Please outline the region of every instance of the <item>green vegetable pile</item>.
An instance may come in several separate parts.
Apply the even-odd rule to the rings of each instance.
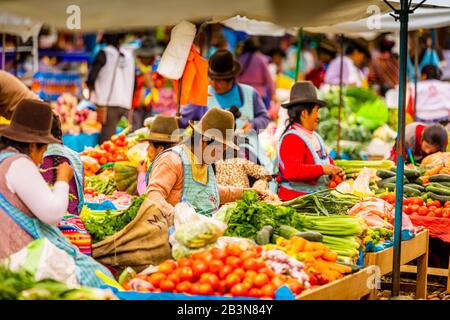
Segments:
[[[89,233],[91,234],[93,243],[97,243],[118,232],[131,222],[136,216],[140,207],[146,198],[145,194],[133,199],[130,206],[125,210],[113,210],[99,211],[86,209],[82,211],[81,217]]]
[[[357,88],[350,87],[344,89],[343,105],[341,112],[341,140],[355,143],[341,143],[341,152],[348,154],[351,159],[361,159],[365,144],[371,140],[373,131],[389,121],[389,112],[383,100],[371,89]],[[327,108],[321,108],[319,111],[321,121],[318,128],[318,132],[329,146],[335,149],[337,142],[338,112],[339,96],[339,90],[334,90],[325,94],[323,98],[327,101]]]
[[[96,176],[88,177],[86,177],[85,184],[85,188],[91,188],[95,190],[95,192],[100,193],[98,194],[112,195],[117,189],[117,187],[114,178],[114,173],[111,171],[106,171],[101,174]]]
[[[36,281],[31,273],[22,270],[17,272],[12,271],[4,266],[0,264],[0,300],[101,300],[114,299],[114,296],[109,291],[86,287],[74,288],[70,288],[65,284],[51,279],[47,279]]]

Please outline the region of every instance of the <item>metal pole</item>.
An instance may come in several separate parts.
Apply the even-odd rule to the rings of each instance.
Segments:
[[[300,28],[298,32],[297,43],[297,50],[296,61],[295,78],[295,82],[299,81],[298,80],[298,75],[301,69],[301,56],[302,48],[303,32],[303,28]]]
[[[5,67],[6,61],[6,35],[4,32],[2,35],[2,66],[2,70],[6,70],[6,65]]]
[[[33,60],[32,75],[33,77],[38,70],[39,63],[38,48],[38,35],[33,35],[32,41],[32,45],[33,49],[32,48],[33,54],[32,52]]]
[[[341,55],[340,64],[339,85],[339,97],[338,112],[338,116],[337,137],[337,144],[336,148],[337,158],[338,160],[340,157],[340,149],[341,127],[341,117],[343,101],[343,72],[344,50],[344,36],[345,35],[341,34],[340,38],[340,47]]]
[[[400,24],[400,50],[399,81],[398,117],[397,147],[396,152],[397,166],[395,213],[394,244],[393,273],[392,271],[392,296],[394,297],[399,295],[400,289],[400,277],[401,255],[401,239],[403,192],[404,160],[405,142],[405,112],[406,90],[406,69],[408,41],[408,21],[409,9],[408,0],[401,0],[401,8],[399,12]]]
[[[419,74],[418,75],[418,70],[419,58],[418,60],[419,52],[419,34],[417,30],[415,33],[415,39],[414,58],[414,108],[413,119],[415,122],[417,111],[416,112],[417,107],[417,85]]]
[[[178,81],[178,85],[177,102],[177,111],[176,116],[179,117],[181,116],[180,112],[181,106],[181,102],[182,84],[182,78],[183,80],[182,76]]]

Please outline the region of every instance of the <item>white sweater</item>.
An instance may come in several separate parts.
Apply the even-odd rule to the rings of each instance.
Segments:
[[[6,184],[10,191],[16,194],[36,217],[43,222],[49,224],[57,224],[63,217],[67,210],[69,201],[68,197],[69,191],[69,187],[68,183],[60,181],[56,182],[52,190],[43,178],[35,164],[30,160],[26,158],[20,158],[12,162],[6,174]]]

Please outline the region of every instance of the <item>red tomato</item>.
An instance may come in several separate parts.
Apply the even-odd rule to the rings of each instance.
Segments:
[[[227,252],[225,250],[217,248],[213,248],[211,251],[212,255],[213,255],[214,259],[220,260],[224,260],[227,256]]]
[[[232,256],[239,257],[242,252],[242,251],[239,245],[235,244],[230,244],[226,246],[226,251],[229,256]]]
[[[429,212],[431,213],[428,213],[427,217],[436,217],[434,212]]]
[[[209,264],[209,270],[210,272],[215,274],[219,274],[219,273],[221,269],[224,265],[222,261],[217,259],[213,259]]]
[[[190,267],[192,264],[192,260],[187,258],[180,258],[182,259],[178,260],[178,264],[180,268],[185,267]]]
[[[330,181],[328,185],[328,188],[336,188],[337,185],[335,181]]]
[[[242,284],[236,284],[231,288],[230,292],[233,296],[244,297],[248,295],[248,289]]]
[[[243,262],[244,261],[248,259],[257,257],[256,256],[256,253],[253,251],[245,251],[241,253],[240,258]]]
[[[387,195],[387,199],[386,201],[390,203],[394,203],[395,201],[395,195],[394,193],[390,193]]]
[[[240,278],[240,280],[243,280],[245,277],[245,270],[242,268],[238,268],[234,269],[233,273],[238,275]]]
[[[176,289],[177,292],[184,293],[189,293],[191,288],[191,283],[188,281],[184,281],[177,284]]]
[[[260,258],[257,259],[258,266],[258,270],[261,269],[266,268],[266,264],[264,260]]]
[[[202,274],[208,271],[208,269],[209,269],[207,264],[201,260],[197,260],[199,259],[193,261],[192,267],[193,273],[195,278],[199,278]]]
[[[221,294],[225,294],[228,290],[227,286],[226,285],[226,280],[220,280],[219,284],[219,288],[218,290]]]
[[[167,276],[165,274],[158,272],[151,274],[148,278],[150,283],[156,287],[159,287],[161,281],[166,279]]]
[[[265,285],[269,283],[269,278],[267,274],[263,273],[259,273],[254,279],[254,284],[256,287],[261,288]]]
[[[213,290],[210,284],[206,283],[201,283],[198,289],[198,294],[203,295],[211,295],[213,294]]]
[[[179,269],[179,276],[181,281],[192,281],[194,277],[194,275],[193,270],[189,267],[183,267]]]
[[[202,284],[198,283],[193,283],[190,288],[190,293],[194,295],[196,295],[200,294],[200,285]]]
[[[411,212],[411,208],[406,205],[403,205],[402,210],[404,213],[409,215],[410,213],[411,215],[412,210]]]
[[[105,156],[101,156],[98,161],[99,161],[99,164],[102,165],[107,163],[108,162],[108,158]]]
[[[219,274],[220,279],[226,279],[227,276],[232,273],[233,269],[232,267],[228,265],[225,265],[220,269]]]
[[[441,204],[439,200],[434,200],[433,202],[434,206],[438,207],[436,208],[441,208]]]
[[[255,270],[259,269],[259,264],[256,258],[250,258],[245,260],[244,261],[243,265],[244,269],[249,270]]]
[[[436,208],[438,209],[434,210],[434,213],[436,217],[442,217],[443,212],[442,208]]]
[[[166,279],[172,281],[176,286],[179,282],[180,284],[180,278],[178,274],[174,272],[175,273],[170,274]]]
[[[217,275],[216,274],[208,273],[203,273],[200,279],[200,283],[206,283],[208,284],[215,290],[219,288],[219,279]]]
[[[260,298],[262,294],[261,290],[257,288],[253,288],[249,290],[248,295],[249,297]]]
[[[279,275],[278,275],[274,277],[273,277],[271,281],[271,285],[272,283],[277,289],[283,285],[285,284],[285,280],[283,276]]]
[[[258,273],[262,274],[260,273],[264,273],[270,278],[271,278],[275,276],[275,273],[273,271],[266,267],[260,269],[259,268]]]
[[[116,142],[118,139],[118,135],[114,135],[109,139],[113,142]]]
[[[419,197],[417,197],[413,199],[413,203],[418,205],[421,206],[424,204],[423,198]]]
[[[411,202],[410,198],[404,198],[403,201],[403,205],[404,205],[408,206]]]
[[[160,286],[161,291],[167,292],[171,292],[175,289],[175,285],[172,281],[168,280],[161,280],[159,288]]]
[[[226,284],[229,289],[233,288],[232,287],[240,282],[240,277],[236,274],[232,273],[228,275],[225,280],[226,280]]]
[[[431,212],[435,212],[433,211],[437,209],[437,207],[433,205],[434,206],[429,206],[428,208],[430,213]]]
[[[249,291],[253,286],[254,284],[252,279],[250,278],[245,278],[242,282],[242,283]]]
[[[415,204],[414,203],[411,207],[411,212],[418,212],[418,209],[421,207],[419,205]]]
[[[241,262],[241,260],[236,256],[230,256],[226,258],[225,263],[233,268],[238,268],[240,266]]]
[[[446,208],[450,208],[450,201],[446,201],[444,207]]]
[[[419,215],[424,216],[428,214],[428,208],[425,206],[423,206],[419,208],[418,213]]]
[[[171,274],[175,269],[174,265],[172,263],[164,262],[163,263],[159,265],[158,272],[160,272],[167,275]]]
[[[267,297],[274,298],[276,289],[275,288],[272,284],[265,284],[261,289],[262,295],[263,297]]]
[[[442,217],[445,218],[449,218],[450,216],[450,208],[444,208],[443,211]]]

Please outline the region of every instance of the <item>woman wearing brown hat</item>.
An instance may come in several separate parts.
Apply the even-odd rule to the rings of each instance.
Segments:
[[[72,245],[55,225],[59,222],[66,212],[68,205],[69,182],[73,175],[73,170],[66,162],[58,166],[56,183],[50,188],[41,175],[37,167],[41,163],[48,144],[61,142],[51,135],[52,112],[51,107],[46,103],[35,100],[24,99],[20,102],[14,112],[9,126],[0,127],[0,260],[7,257],[23,248],[34,239],[46,238],[73,257],[77,268],[77,273],[80,283],[92,286],[98,286],[102,284],[95,274],[95,270],[99,269],[110,274],[107,270],[91,258],[80,253],[79,249]]]
[[[147,152],[148,160],[152,163],[160,153],[172,147],[180,142],[182,138],[178,131],[179,129],[177,120],[175,117],[171,116],[158,115],[153,122],[147,136],[139,141],[147,141],[148,143]],[[139,195],[144,194],[147,189],[148,179],[151,171],[147,169],[144,161],[137,169],[138,171],[138,179],[137,190]]]
[[[281,200],[291,200],[301,195],[325,189],[328,187],[329,176],[343,176],[343,172],[341,168],[336,167],[327,154],[325,144],[320,135],[315,132],[320,120],[318,112],[319,108],[324,106],[325,102],[317,98],[316,89],[310,81],[302,81],[296,83],[291,90],[290,101],[281,106],[288,109],[289,120],[286,129],[281,138],[278,148],[278,161],[279,173],[277,179],[280,185],[278,194]]]
[[[217,108],[211,108],[196,125],[191,123],[193,133],[190,139],[179,145],[163,152],[156,158],[150,169],[147,193],[149,199],[155,202],[169,219],[173,214],[175,205],[182,201],[188,202],[199,214],[210,215],[223,203],[231,202],[241,198],[243,193],[247,189],[218,186],[216,182],[212,165],[215,162],[223,158],[224,148],[238,149],[233,140],[234,117],[231,112]],[[259,193],[268,196],[264,191]]]

